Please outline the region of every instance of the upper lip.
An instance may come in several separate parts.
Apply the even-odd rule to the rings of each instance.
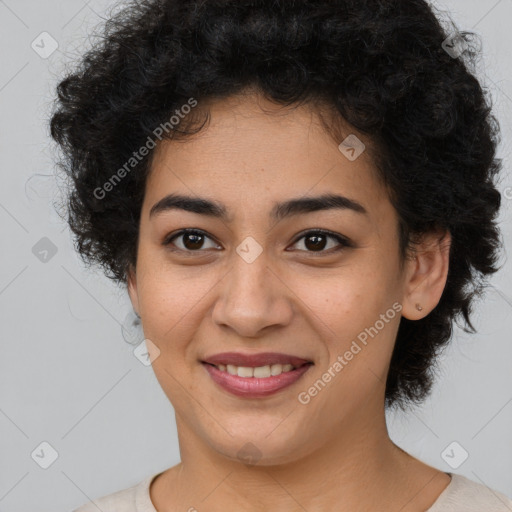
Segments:
[[[209,356],[201,361],[215,365],[223,364],[226,365],[228,364],[236,366],[251,367],[257,367],[275,364],[286,364],[288,363],[295,367],[299,367],[306,363],[312,363],[312,361],[288,354],[280,353],[267,352],[255,354],[245,354],[237,352],[225,352]]]

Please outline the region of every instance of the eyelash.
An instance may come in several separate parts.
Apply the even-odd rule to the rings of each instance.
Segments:
[[[328,250],[314,251],[299,251],[302,252],[306,252],[312,254],[318,254],[320,255],[325,254],[329,255],[340,251],[346,248],[354,246],[349,239],[340,235],[324,229],[313,229],[299,234],[292,244],[293,246],[302,239],[315,234],[325,235],[336,240],[340,245],[340,247]],[[188,234],[197,234],[202,235],[213,240],[207,233],[199,229],[191,228],[187,228],[170,235],[163,241],[162,245],[166,246],[168,249],[174,252],[179,252],[191,254],[206,251],[202,249],[194,250],[196,251],[177,248],[171,248],[173,241],[183,235]]]

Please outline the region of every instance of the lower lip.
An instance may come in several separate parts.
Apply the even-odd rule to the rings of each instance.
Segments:
[[[309,369],[312,364],[305,364],[298,368],[288,372],[284,372],[279,375],[266,378],[244,377],[240,377],[236,375],[232,375],[225,371],[221,371],[216,367],[207,363],[202,363],[213,380],[224,389],[237,396],[248,398],[256,398],[269,396],[293,384]]]

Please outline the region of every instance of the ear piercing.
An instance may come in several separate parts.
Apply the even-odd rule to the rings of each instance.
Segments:
[[[422,307],[418,302],[415,306],[418,311],[422,311],[423,308]]]

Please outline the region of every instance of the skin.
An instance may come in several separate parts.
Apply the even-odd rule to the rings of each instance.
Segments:
[[[134,308],[141,317],[145,335],[160,350],[152,369],[174,408],[178,430],[181,462],[156,477],[149,491],[157,512],[184,511],[266,510],[295,511],[425,511],[450,483],[450,476],[408,455],[390,440],[386,426],[384,403],[385,381],[401,315],[414,321],[427,315],[438,303],[447,280],[450,233],[430,233],[399,271],[397,215],[376,175],[369,150],[350,162],[324,130],[311,107],[282,108],[253,93],[210,102],[211,124],[190,138],[164,142],[156,148],[142,208],[136,269],[129,271],[128,290]],[[271,396],[257,399],[238,398],[217,387],[199,361],[207,356],[224,351],[291,353],[315,363],[295,384]],[[275,223],[269,216],[273,204],[290,198],[338,193],[360,202],[369,211],[366,216],[350,210],[326,210],[293,216]],[[359,333],[370,327],[397,302],[403,309],[306,405],[297,400],[348,349]],[[203,197],[222,203],[230,215],[229,221],[176,209],[149,218],[150,207],[170,192]],[[319,250],[299,232],[322,228],[347,237],[354,246],[331,251],[340,244],[328,236]],[[165,238],[183,228],[198,228],[208,233],[202,245],[184,235],[173,240],[178,253],[163,245]],[[259,243],[263,252],[250,264],[235,251],[249,235]],[[247,466],[237,455],[246,442],[255,445],[259,459]],[[370,147],[371,141],[347,126],[344,137],[353,132]]]

